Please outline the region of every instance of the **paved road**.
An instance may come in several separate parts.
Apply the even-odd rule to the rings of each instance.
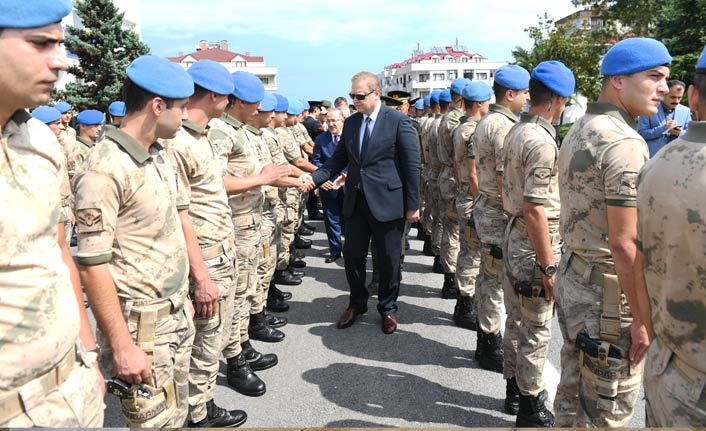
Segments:
[[[431,258],[421,255],[421,241],[413,240],[404,266],[403,283],[399,300],[399,329],[394,335],[382,334],[374,297],[369,302],[369,313],[348,329],[338,330],[334,323],[346,305],[348,296],[342,260],[332,264],[323,263],[327,248],[322,222],[313,222],[317,228],[312,249],[306,250],[308,267],[304,284],[290,289],[294,296],[290,302],[289,325],[283,328],[287,335],[285,341],[275,344],[253,342],[258,351],[278,354],[280,362],[275,368],[257,373],[267,384],[267,394],[258,398],[245,397],[228,388],[224,374],[219,375],[215,398],[222,407],[243,409],[250,415],[246,427],[514,427],[514,417],[501,413],[506,385],[501,375],[479,369],[472,358],[475,347],[475,333],[455,327],[451,319],[455,302],[439,298],[444,276],[431,272]],[[555,319],[550,355],[545,375],[552,400],[558,383],[559,355],[561,336]],[[124,426],[114,400],[107,399],[106,426]],[[644,402],[641,395],[631,427],[644,427]]]

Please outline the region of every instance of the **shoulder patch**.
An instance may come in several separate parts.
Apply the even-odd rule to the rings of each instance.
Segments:
[[[545,167],[536,167],[533,172],[533,181],[535,185],[549,185],[551,177],[551,168]]]
[[[619,194],[624,195],[628,195],[632,196],[636,195],[638,172],[624,171],[621,177],[621,181],[619,189]]]
[[[76,218],[77,220],[77,228],[79,233],[90,233],[101,232],[104,230],[103,226],[102,213],[101,209],[95,208],[86,208],[84,209],[78,209]]]

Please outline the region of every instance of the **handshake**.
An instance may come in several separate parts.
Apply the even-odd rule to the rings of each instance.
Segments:
[[[321,189],[329,191],[330,190],[337,190],[341,188],[345,184],[346,174],[342,174],[333,181],[329,180],[320,186]],[[301,184],[298,189],[302,193],[310,191],[316,187],[310,174],[306,174],[299,177]]]

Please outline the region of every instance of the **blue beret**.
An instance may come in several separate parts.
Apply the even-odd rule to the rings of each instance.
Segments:
[[[575,89],[576,80],[571,70],[562,63],[554,60],[542,62],[533,69],[531,77],[541,82],[554,93],[562,97],[568,97],[572,95]]]
[[[303,109],[306,110],[310,110],[311,108],[311,107],[308,101],[306,101],[302,100]]]
[[[696,72],[699,73],[706,74],[706,46],[705,46],[700,58],[697,62],[696,67]]]
[[[493,93],[492,89],[489,85],[484,82],[480,81],[473,81],[465,87],[462,92],[462,95],[465,100],[477,102],[484,102],[488,100],[492,97]]]
[[[164,58],[152,55],[145,55],[136,59],[130,64],[126,70],[127,75],[131,81],[141,88],[158,96],[170,99],[182,99],[190,97],[194,91],[194,86],[192,78],[189,75],[181,66]]]
[[[497,70],[495,76],[495,82],[503,87],[512,90],[520,90],[527,89],[529,86],[530,75],[528,71],[521,67],[516,65],[505,65]]]
[[[60,111],[55,108],[44,105],[36,108],[31,112],[31,116],[46,124],[50,124],[59,120],[62,115]]]
[[[238,71],[232,74],[232,79],[235,87],[232,93],[236,98],[247,103],[257,103],[261,102],[265,94],[264,86],[261,80],[253,74],[243,71]]]
[[[288,101],[289,105],[287,110],[287,114],[294,115],[298,115],[302,113],[303,111],[303,104],[297,99],[292,98],[288,98]]]
[[[277,98],[273,94],[269,93],[265,93],[263,100],[261,101],[261,105],[259,109],[262,112],[269,112],[274,111],[278,103]]]
[[[64,101],[59,101],[53,106],[57,109],[63,114],[71,110],[72,109],[72,105]]]
[[[423,110],[425,106],[424,100],[422,99],[420,99],[416,101],[414,107],[418,110]]]
[[[450,91],[456,94],[461,95],[463,90],[467,85],[471,83],[470,79],[464,78],[458,78],[451,82]]]
[[[2,12],[0,15],[0,28],[32,28],[41,27],[60,22],[63,18],[71,13],[72,7],[72,0],[2,0]]]
[[[430,101],[435,103],[438,104],[439,102],[439,96],[442,90],[436,89],[432,91],[430,95]]]
[[[431,95],[426,95],[423,100],[425,108],[426,107],[430,107],[431,97]]]
[[[111,116],[118,117],[122,117],[126,115],[126,106],[124,102],[120,101],[113,101],[109,106],[108,111]]]
[[[84,110],[79,113],[77,117],[78,124],[91,125],[96,125],[102,123],[104,119],[104,115],[100,111],[94,110]]]
[[[287,98],[279,94],[274,93],[275,98],[276,97],[277,101],[277,105],[275,108],[275,112],[286,112],[289,106],[289,103]]]
[[[228,71],[223,65],[211,60],[199,60],[192,65],[187,71],[194,83],[207,90],[220,95],[227,95],[232,93],[234,89],[233,79]]]
[[[654,39],[646,38],[629,38],[621,41],[612,46],[603,58],[600,70],[601,74],[608,76],[625,75],[643,71],[658,66],[671,64],[672,58],[665,45],[661,42]]]
[[[444,89],[439,95],[439,102],[450,102],[452,101],[451,94],[451,90],[449,89]]]

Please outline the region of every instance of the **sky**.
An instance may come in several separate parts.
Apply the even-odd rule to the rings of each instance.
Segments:
[[[454,45],[456,38],[472,52],[481,54],[491,61],[512,61],[511,50],[517,46],[531,48],[531,41],[523,30],[531,25],[536,25],[545,12],[556,20],[578,9],[568,0],[529,1],[525,0],[405,0],[314,1],[310,0],[141,0],[142,39],[156,55],[173,56],[194,51],[200,40],[216,41],[228,40],[230,51],[264,57],[266,66],[278,66],[278,93],[306,100],[334,99],[350,92],[350,77],[361,70],[379,73],[385,66],[408,59],[419,42],[426,53],[433,46]]]

